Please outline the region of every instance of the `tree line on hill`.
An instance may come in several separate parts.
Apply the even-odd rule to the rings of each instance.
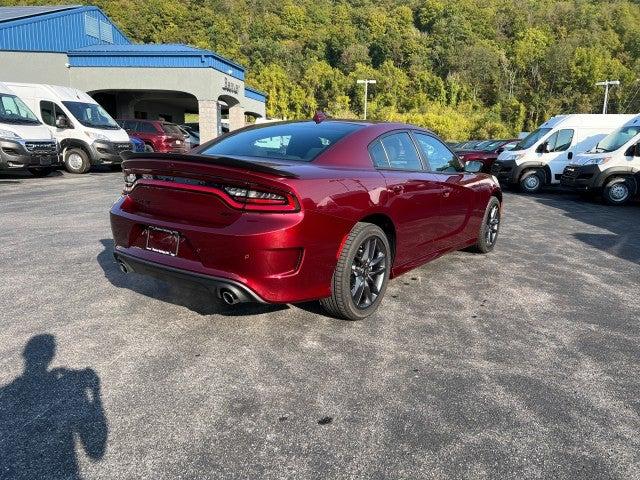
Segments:
[[[89,2],[102,8],[132,40],[140,42],[184,43],[217,52],[247,67],[247,83],[268,93],[267,115],[287,119],[310,117],[317,108],[335,117],[361,117],[363,110],[363,86],[356,83],[356,79],[375,79],[377,84],[370,86],[368,110],[369,118],[404,121],[428,127],[448,139],[507,137],[533,128],[552,115],[563,113],[597,113],[602,109],[603,89],[594,83],[608,79],[620,80],[621,86],[612,88],[609,106],[610,113],[628,113],[640,110],[640,3],[628,0],[291,0],[96,0]],[[40,1],[4,0],[16,4],[53,3]]]

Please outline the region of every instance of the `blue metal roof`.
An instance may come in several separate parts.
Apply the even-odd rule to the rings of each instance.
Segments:
[[[19,51],[54,52],[65,53],[70,50],[90,45],[101,44],[127,44],[131,42],[111,21],[98,7],[77,7],[40,13],[36,15],[26,16],[0,22],[0,50]],[[1,7],[0,12],[6,7]]]
[[[258,90],[245,85],[245,97],[259,101],[265,103],[267,98],[267,94]]]
[[[245,74],[244,67],[210,51],[179,44],[128,44],[126,45],[97,45],[81,48],[68,52],[71,67],[135,67],[158,68],[213,68],[243,81]]]
[[[81,7],[81,5],[59,5],[57,6],[26,6],[22,7],[18,6],[12,7],[0,7],[0,22],[35,16]]]

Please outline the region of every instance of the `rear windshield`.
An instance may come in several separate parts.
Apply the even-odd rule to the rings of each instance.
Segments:
[[[207,155],[225,155],[272,158],[305,162],[310,162],[326,149],[347,135],[364,127],[360,124],[325,121],[319,124],[312,122],[290,123],[282,123],[246,130],[224,137],[200,153]]]
[[[162,123],[162,128],[165,133],[169,135],[182,136],[184,135],[177,125],[168,123]]]

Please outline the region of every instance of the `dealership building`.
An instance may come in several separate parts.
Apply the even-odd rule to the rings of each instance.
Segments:
[[[230,130],[241,128],[251,118],[265,118],[266,95],[244,84],[245,68],[213,52],[179,44],[135,44],[96,6],[0,7],[0,81],[55,84],[72,87],[88,92],[115,118],[133,118],[162,119],[182,124],[187,113],[199,113],[200,131],[203,141],[217,136],[222,130],[222,124],[227,122]]]

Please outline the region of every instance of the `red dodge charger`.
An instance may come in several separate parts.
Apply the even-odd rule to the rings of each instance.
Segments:
[[[390,279],[448,252],[472,246],[481,253],[494,249],[501,217],[502,195],[497,180],[485,174],[465,172],[459,160],[435,134],[417,127],[398,123],[382,123],[317,119],[313,121],[281,122],[248,127],[223,136],[200,146],[189,154],[129,153],[123,165],[125,180],[124,194],[111,209],[111,223],[115,244],[114,255],[122,270],[201,283],[228,304],[244,302],[292,303],[318,299],[330,314],[355,321],[371,315],[379,306]]]

